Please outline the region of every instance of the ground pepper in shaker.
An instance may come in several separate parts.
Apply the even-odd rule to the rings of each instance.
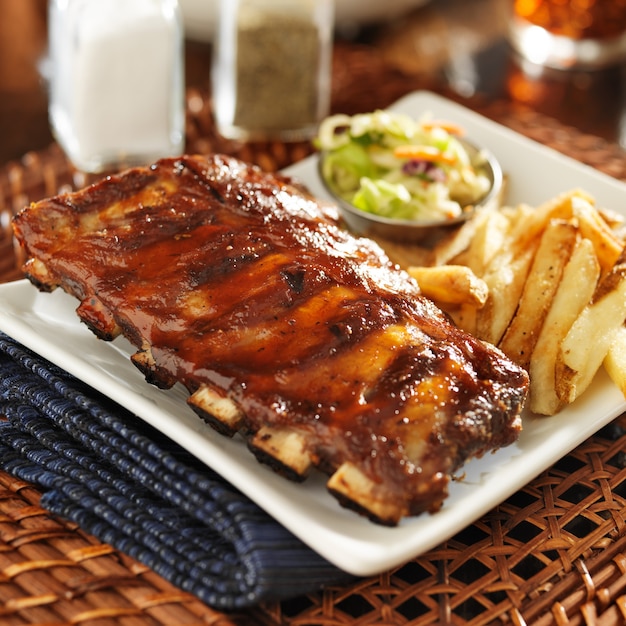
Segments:
[[[296,141],[310,138],[315,134],[318,124],[329,113],[330,91],[330,70],[334,13],[333,0],[221,0],[212,73],[214,108],[218,131],[227,138],[246,140],[269,140]]]
[[[50,119],[54,135],[74,165],[84,172],[95,173],[127,166],[147,164],[160,157],[177,155],[184,150],[184,75],[183,26],[177,0],[52,0],[49,6],[50,88]]]

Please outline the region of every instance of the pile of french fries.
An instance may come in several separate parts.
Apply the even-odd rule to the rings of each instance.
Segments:
[[[626,240],[623,234],[624,220],[597,207],[593,198],[582,190],[572,190],[540,206],[492,207],[482,211],[434,248],[429,267],[408,267],[423,292],[449,314],[461,328],[497,346],[514,361],[528,370],[530,377],[529,409],[536,414],[553,415],[584,393],[601,366],[626,396]]]

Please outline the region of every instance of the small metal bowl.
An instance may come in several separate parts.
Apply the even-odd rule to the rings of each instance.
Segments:
[[[358,209],[337,195],[324,178],[323,171],[324,152],[319,153],[318,168],[319,174],[325,187],[337,204],[344,220],[349,229],[355,234],[370,237],[379,237],[387,240],[406,243],[417,243],[438,235],[468,220],[476,210],[498,200],[503,187],[503,173],[499,163],[492,153],[484,149],[480,149],[471,142],[459,139],[462,144],[467,151],[472,161],[476,161],[480,154],[480,164],[491,183],[489,191],[472,205],[465,207],[461,215],[455,218],[428,221],[397,219],[384,217]]]

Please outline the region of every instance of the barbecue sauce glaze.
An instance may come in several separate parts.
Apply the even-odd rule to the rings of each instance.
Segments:
[[[31,260],[25,264],[26,273],[42,290],[61,286],[82,301],[77,313],[100,336],[109,340],[121,331],[138,349],[149,347],[155,364],[146,378],[165,388],[179,380],[191,393],[205,383],[232,399],[245,414],[245,431],[254,432],[264,425],[286,426],[306,435],[307,453],[329,474],[349,459],[376,484],[372,497],[394,499],[408,515],[437,510],[446,496],[449,479],[466,459],[514,442],[521,428],[520,413],[528,387],[527,374],[491,346],[480,342],[452,325],[405,273],[392,266],[376,243],[354,237],[340,227],[335,207],[318,202],[291,181],[221,155],[161,160],[149,168],[136,168],[81,191],[36,203],[15,218],[14,229]]]

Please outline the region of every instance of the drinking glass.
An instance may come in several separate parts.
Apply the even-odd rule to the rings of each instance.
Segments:
[[[560,69],[597,69],[626,60],[626,0],[514,0],[510,28],[510,41],[522,58],[537,64]]]

